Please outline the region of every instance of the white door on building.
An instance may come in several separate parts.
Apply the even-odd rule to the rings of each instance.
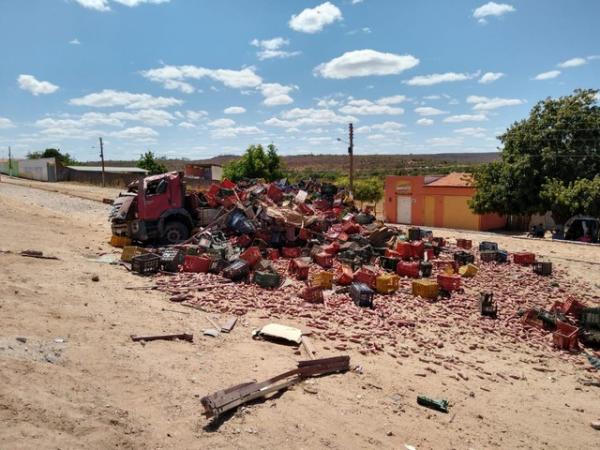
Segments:
[[[411,196],[397,196],[397,218],[395,222],[405,224],[411,224],[412,199]]]

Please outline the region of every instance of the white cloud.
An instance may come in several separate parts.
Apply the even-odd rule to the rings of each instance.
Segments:
[[[487,72],[480,78],[478,82],[481,84],[489,84],[494,82],[505,76],[505,74],[500,72]]]
[[[438,115],[445,114],[448,112],[432,107],[419,107],[414,110],[418,115],[423,116],[433,116]]]
[[[491,1],[475,9],[473,13],[473,17],[478,20],[478,22],[483,24],[487,23],[486,18],[491,16],[500,17],[508,13],[516,11],[516,10],[512,5],[506,4],[499,4]]]
[[[449,123],[473,122],[484,121],[488,121],[487,117],[483,114],[463,114],[459,115],[453,115],[445,118],[442,122]]]
[[[435,147],[458,146],[463,145],[463,139],[454,137],[442,137],[438,138],[431,138],[426,140],[426,143],[431,146]]]
[[[544,80],[553,79],[557,77],[561,74],[561,71],[557,70],[552,70],[550,71],[544,72],[539,74],[534,77],[534,80]]]
[[[293,109],[285,111],[278,117],[274,117],[267,120],[264,123],[271,126],[285,128],[295,128],[306,125],[313,126],[322,126],[330,124],[345,124],[358,121],[357,117],[337,115],[334,111],[327,109],[314,109],[310,108],[306,109],[298,108]]]
[[[261,77],[255,73],[255,67],[248,67],[240,70],[220,69],[210,69],[191,65],[177,66],[168,65],[163,67],[147,70],[141,72],[142,76],[152,81],[160,83],[167,89],[178,89],[186,93],[190,93],[194,91],[194,87],[185,81],[190,79],[197,80],[204,78],[209,78],[222,83],[227,87],[239,89],[246,88],[257,88],[262,82]]]
[[[387,121],[382,123],[376,124],[369,126],[358,127],[355,131],[358,134],[365,134],[369,133],[373,131],[377,131],[386,134],[398,134],[405,126],[404,124],[397,122]]]
[[[111,0],[113,1],[129,7],[135,7],[141,4],[159,4],[168,3],[171,1],[169,0]]]
[[[485,137],[485,129],[480,127],[467,127],[465,128],[455,129],[454,132],[455,133],[467,136],[482,138]]]
[[[221,139],[234,138],[240,135],[245,135],[260,134],[264,131],[255,126],[240,126],[238,127],[220,127],[215,129],[211,131],[211,137],[214,139]]]
[[[571,68],[581,66],[587,64],[587,60],[585,58],[577,57],[565,61],[558,64],[557,66],[564,69],[565,68]]]
[[[189,121],[191,121],[195,122],[207,116],[208,116],[208,112],[203,110],[191,111],[193,110],[189,110],[185,112],[185,115]]]
[[[51,94],[57,91],[59,87],[47,81],[41,81],[37,80],[34,76],[26,74],[20,74],[17,80],[20,88],[24,90],[28,91],[35,96]]]
[[[424,96],[423,99],[428,100],[437,100],[441,99],[441,96],[439,95],[427,95],[429,96]]]
[[[111,136],[114,137],[125,140],[131,140],[144,142],[145,141],[151,141],[160,134],[153,129],[148,127],[138,127],[129,128],[119,131],[111,133]]]
[[[345,114],[370,115],[379,115],[383,114],[394,115],[403,114],[404,110],[401,108],[385,105],[378,104],[365,99],[354,99],[349,101],[346,105],[339,109],[339,111]]]
[[[164,108],[182,104],[181,100],[171,97],[155,97],[148,94],[138,94],[125,91],[118,91],[106,89],[105,90],[89,94],[83,97],[71,99],[69,103],[76,106],[103,107],[108,107],[123,106],[128,109]]]
[[[186,129],[191,129],[196,127],[195,125],[189,122],[182,122],[178,124],[178,128],[179,127]]]
[[[144,109],[134,112],[117,112],[110,114],[110,116],[121,120],[132,121],[139,121],[147,125],[154,126],[170,126],[175,118],[172,114],[166,111],[158,109]]]
[[[314,69],[314,73],[325,78],[336,79],[344,79],[352,77],[358,77],[376,75],[389,75],[398,74],[406,70],[413,68],[419,64],[419,60],[411,55],[401,55],[390,53],[384,53],[368,49],[347,52],[340,56],[318,66]]]
[[[467,73],[463,73],[447,72],[447,73],[416,76],[409,80],[403,83],[413,86],[429,86],[442,83],[449,82],[453,82],[470,80],[480,75],[478,72],[471,74]]]
[[[246,109],[242,107],[238,106],[233,106],[225,109],[224,112],[226,114],[242,114],[246,112]]]
[[[352,5],[354,5],[362,3],[365,0],[352,0]]]
[[[75,0],[77,3],[86,8],[104,12],[110,11],[109,0]],[[130,7],[134,7],[144,3],[151,4],[158,4],[167,3],[171,0],[111,0],[114,2]]]
[[[77,39],[79,38],[75,38],[70,41],[69,40],[69,44],[74,45],[81,45],[81,42]]]
[[[322,99],[318,99],[317,106],[318,106],[322,108],[326,108],[338,106],[341,102],[332,98],[324,98]]]
[[[419,125],[424,126],[430,126],[434,124],[434,120],[426,118],[422,118],[418,120],[415,122]]]
[[[467,103],[474,104],[473,109],[477,111],[486,111],[496,109],[501,107],[510,106],[516,106],[525,103],[525,101],[520,99],[492,98],[481,96],[472,96],[467,97]]]
[[[299,15],[292,15],[288,25],[295,31],[307,33],[316,33],[321,31],[324,27],[337,21],[341,21],[343,17],[340,9],[336,6],[329,2],[326,2],[314,8],[305,8]]]
[[[0,117],[0,129],[6,129],[15,127],[14,123],[9,119],[4,117]]]
[[[209,122],[208,124],[209,126],[217,128],[226,128],[233,127],[236,123],[234,120],[226,118],[222,118]]]
[[[262,40],[254,39],[250,44],[259,48],[257,55],[260,60],[263,60],[277,58],[286,58],[299,55],[301,52],[297,51],[289,52],[291,51],[282,50],[282,47],[289,45],[289,40],[279,37],[267,40]]]
[[[392,96],[384,97],[378,99],[376,103],[380,105],[393,105],[402,103],[406,101],[407,100],[406,96],[402,95],[396,95]]]
[[[108,11],[111,9],[108,5],[108,0],[76,0],[78,4],[86,8],[95,10],[100,11]]]
[[[264,97],[263,103],[267,106],[277,106],[289,104],[293,103],[293,98],[289,95],[293,90],[297,89],[297,86],[288,86],[282,85],[278,83],[263,83],[259,88],[261,92]]]

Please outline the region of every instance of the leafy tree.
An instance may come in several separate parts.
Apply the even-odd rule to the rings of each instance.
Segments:
[[[282,178],[284,174],[283,166],[276,147],[272,144],[268,145],[266,153],[261,144],[257,145],[251,145],[240,159],[230,162],[224,166],[223,177],[236,181],[246,178],[261,178],[267,181],[273,181]]]
[[[54,158],[58,161],[65,166],[73,165],[77,165],[79,163],[71,157],[69,153],[62,154],[59,149],[49,148],[42,152],[38,151],[34,152],[30,152],[26,155],[28,159]]]
[[[136,164],[138,168],[144,169],[148,171],[150,175],[165,173],[168,170],[165,165],[157,161],[152,151],[148,151],[141,155],[139,160]]]
[[[559,183],[565,188],[561,195],[566,195],[566,191],[579,188],[590,182],[600,171],[600,108],[597,101],[598,90],[575,90],[572,95],[540,101],[532,109],[528,118],[515,123],[499,138],[503,146],[500,161],[482,165],[475,171],[474,176],[477,191],[471,203],[471,208],[478,213],[496,212],[502,214],[524,215],[552,210],[554,200],[558,199]],[[583,209],[583,213],[589,214],[591,210]]]
[[[564,223],[571,217],[578,214],[589,215],[596,217],[600,217],[600,174],[591,179],[579,179],[570,183],[565,183],[558,179],[552,179],[546,182],[543,187],[541,192],[541,196],[547,203],[552,205],[551,209],[554,219],[559,223]]]
[[[364,202],[378,203],[383,197],[383,187],[381,179],[375,178],[368,179],[358,180],[354,182],[354,198],[359,201]]]

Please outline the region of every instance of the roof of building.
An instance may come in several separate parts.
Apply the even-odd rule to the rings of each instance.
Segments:
[[[449,174],[427,184],[425,186],[432,187],[473,187],[473,179],[471,174],[462,172],[453,172]]]
[[[141,173],[146,174],[148,170],[141,169],[137,167],[105,167],[103,171],[110,173]],[[78,171],[89,172],[102,172],[102,166],[67,166],[69,169]]]

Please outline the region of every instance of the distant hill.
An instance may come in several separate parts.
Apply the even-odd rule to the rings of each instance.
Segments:
[[[428,172],[440,168],[451,166],[468,166],[491,162],[500,159],[500,153],[496,152],[489,153],[450,153],[428,154],[368,155],[357,155],[354,159],[356,173],[369,173],[378,172],[383,174],[395,172],[402,169],[424,169]],[[313,154],[305,155],[282,156],[282,160],[288,169],[298,171],[302,170],[327,171],[347,171],[349,167],[349,160],[347,155]],[[183,170],[184,165],[190,163],[201,163],[222,165],[240,158],[236,155],[221,155],[210,158],[198,160],[176,159],[162,160],[170,170]],[[107,166],[135,166],[136,161],[106,161]],[[98,161],[83,163],[87,165],[99,165]]]

